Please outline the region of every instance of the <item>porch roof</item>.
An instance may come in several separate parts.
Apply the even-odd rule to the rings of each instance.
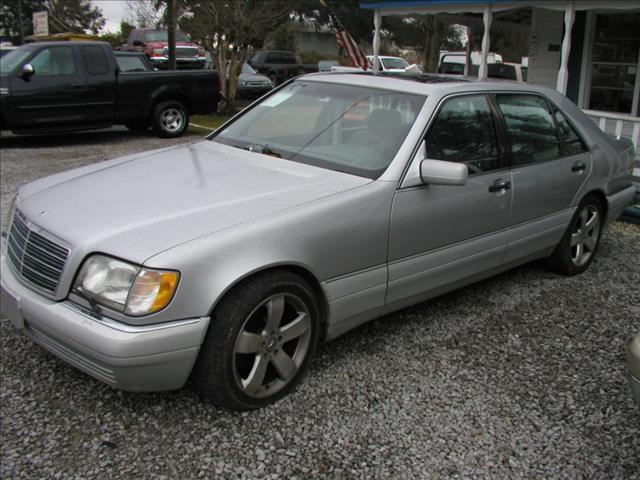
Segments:
[[[384,0],[382,1],[363,1],[359,3],[362,9],[375,10],[379,11],[381,15],[400,15],[423,14],[454,13],[483,13],[486,8],[490,7],[491,11],[496,12],[526,7],[534,7],[565,11],[570,5],[573,10],[608,9],[638,9],[638,0],[488,0]]]

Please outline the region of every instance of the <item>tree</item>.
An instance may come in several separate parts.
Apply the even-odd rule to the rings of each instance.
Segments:
[[[515,31],[505,31],[495,26],[490,29],[490,50],[501,54],[504,61],[520,63],[522,57],[528,55],[529,47],[529,34]],[[474,28],[472,31],[472,43],[475,47],[481,45],[484,32],[482,28]]]
[[[289,18],[292,2],[284,0],[184,0],[185,11],[180,23],[183,28],[191,33],[193,37],[215,52],[214,60],[221,82],[220,89],[226,104],[221,106],[221,110],[234,112],[237,82],[241,67],[251,49],[260,48],[267,34]]]
[[[283,50],[297,52],[297,41],[296,34],[291,25],[287,23],[283,23],[270,33],[266,37],[264,44],[266,48],[274,50]]]
[[[138,28],[154,28],[161,22],[163,13],[161,6],[156,0],[126,0],[126,7],[128,12],[125,18],[128,23],[137,27]]]
[[[319,1],[298,0],[293,3],[292,8],[301,20],[313,20],[319,28],[326,26],[337,28],[331,14],[335,17],[350,34],[356,42],[371,42],[373,38],[373,12],[370,10],[364,10],[360,8],[360,0],[325,0],[326,7],[322,6]]]
[[[462,50],[464,46],[460,26],[445,24],[432,15],[416,15],[402,18],[396,17],[386,17],[382,26],[390,39],[394,41],[399,47],[415,50],[421,54],[425,71],[436,71],[439,61],[439,53],[441,49],[452,50]]]
[[[32,13],[47,10],[46,0],[18,0],[16,1],[4,1],[0,2],[0,30],[4,31],[4,35],[14,44],[19,45],[23,43],[25,37],[33,34]]]
[[[124,20],[121,20],[119,30],[115,32],[107,32],[100,35],[100,39],[111,44],[111,46],[115,49],[122,46],[123,43],[125,43],[130,33],[135,27]]]
[[[106,22],[99,7],[93,6],[89,0],[49,0],[46,2],[49,15],[49,29],[50,33],[61,33],[65,32],[84,33],[90,32],[96,36]]]

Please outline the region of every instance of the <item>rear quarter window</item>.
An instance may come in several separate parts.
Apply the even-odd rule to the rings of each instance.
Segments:
[[[82,53],[87,71],[90,75],[100,75],[108,73],[109,69],[107,56],[102,48],[98,46],[82,46]]]

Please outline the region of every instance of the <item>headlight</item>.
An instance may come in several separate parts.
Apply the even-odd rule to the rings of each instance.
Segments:
[[[88,297],[97,303],[132,316],[141,316],[156,312],[166,307],[172,298],[178,283],[179,273],[174,271],[164,271],[145,268],[120,260],[103,255],[96,254],[88,258],[83,265],[75,281],[74,290],[84,297]]]
[[[162,48],[155,48],[157,49],[153,49],[153,54],[157,56],[163,56],[164,54],[164,49]]]
[[[10,204],[7,214],[6,221],[6,225],[9,229],[14,215],[17,208],[17,204],[19,199],[19,194],[16,194],[13,198]]]
[[[244,80],[240,80],[239,83],[239,85],[245,85],[248,83]]]

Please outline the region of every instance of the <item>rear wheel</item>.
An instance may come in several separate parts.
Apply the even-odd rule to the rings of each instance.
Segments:
[[[154,133],[159,136],[165,138],[175,138],[184,134],[189,124],[189,115],[188,111],[184,105],[178,101],[172,100],[158,103],[154,108],[152,116],[152,125]]]
[[[264,274],[247,280],[228,293],[214,311],[211,322],[192,375],[195,386],[208,399],[217,405],[236,410],[246,410],[258,408],[274,402],[289,393],[300,381],[314,352],[318,340],[320,312],[315,294],[309,284],[299,276],[284,271]]]
[[[571,276],[581,273],[589,266],[597,250],[602,230],[604,218],[604,210],[600,199],[594,195],[587,195],[582,201],[577,209],[565,234],[552,255],[548,258],[547,263],[550,269],[562,274]]]

